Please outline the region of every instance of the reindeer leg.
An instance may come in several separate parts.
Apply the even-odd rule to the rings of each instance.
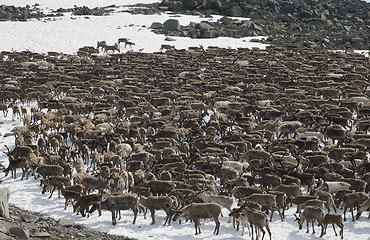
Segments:
[[[284,215],[285,214],[282,214],[278,206],[277,209],[277,210],[281,219],[281,221],[283,221]]]
[[[274,210],[271,210],[271,213],[270,222],[272,222],[272,218],[273,216]]]
[[[351,207],[352,221],[356,221],[355,220],[353,213],[353,207]]]
[[[197,218],[193,219],[195,227],[196,232],[195,235],[198,235],[198,228],[197,223],[197,219],[195,219]]]
[[[262,230],[262,240],[263,240],[265,235],[265,231],[262,227],[261,232]]]
[[[249,236],[251,236],[251,229],[249,224],[247,222],[246,225],[248,229]],[[243,222],[243,224],[244,224],[244,223]],[[253,232],[253,229],[252,230]]]
[[[252,240],[254,240],[253,227],[253,226],[254,225],[250,224],[251,229],[252,231],[251,230],[252,234]]]
[[[337,213],[337,211],[335,205],[336,204],[333,204],[333,208],[335,213]]]
[[[346,221],[346,213],[347,207],[344,208],[344,214],[343,212],[344,218],[343,220]]]
[[[48,197],[51,198],[56,187],[54,186],[51,191],[51,195]]]
[[[155,224],[155,210],[154,209],[150,209],[152,221],[151,225],[152,223],[152,225]]]
[[[337,233],[335,229],[335,226],[336,225],[332,224],[334,232],[335,232],[335,236],[337,236]]]
[[[261,233],[259,226],[258,228],[255,224],[256,236],[256,240],[258,240],[260,235],[260,231]]]
[[[135,224],[138,212],[138,209],[136,208],[132,208],[132,210],[134,214],[134,219],[132,224]]]
[[[306,233],[309,233],[309,220],[307,220],[307,229]]]
[[[314,226],[314,220],[310,220],[312,221],[313,235],[315,233]]]
[[[117,223],[116,224],[116,219],[115,210],[111,210],[112,218],[112,224],[114,227]]]
[[[22,175],[21,180],[23,180],[25,176],[25,170],[24,172],[22,168]]]

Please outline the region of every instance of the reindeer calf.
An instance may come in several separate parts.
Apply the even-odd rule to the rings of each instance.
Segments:
[[[341,239],[343,239],[343,233],[344,225],[343,223],[341,214],[339,214],[327,213],[324,218],[324,234],[326,234],[326,232],[328,224],[332,224],[335,234],[336,237],[337,235],[337,233],[335,229],[335,225],[334,224],[338,225],[340,228],[341,229],[339,234],[341,235]]]

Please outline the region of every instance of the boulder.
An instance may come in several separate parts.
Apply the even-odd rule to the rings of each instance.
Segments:
[[[71,227],[75,225],[74,221],[71,220],[66,218],[60,218],[58,222],[60,225],[65,226],[69,226]]]
[[[46,238],[44,239],[49,238],[51,237],[51,234],[47,232],[36,232],[32,234],[31,233],[31,237],[40,238]]]
[[[9,232],[18,238],[28,238],[30,237],[30,233],[28,229],[27,228],[17,227],[11,227],[9,230]]]
[[[178,20],[173,19],[169,19],[167,20],[163,23],[163,27],[164,31],[179,31],[181,26]]]
[[[244,16],[244,12],[243,9],[239,8],[241,7],[237,5],[233,7],[226,10],[225,11],[225,15],[231,16],[234,17],[242,17]]]
[[[9,207],[8,203],[10,195],[10,190],[7,188],[2,188],[4,189],[0,189],[0,216],[4,218],[4,219],[8,219],[9,217]]]
[[[159,29],[163,28],[163,24],[158,22],[153,22],[150,27],[152,29]]]
[[[209,31],[213,28],[209,23],[202,21],[202,22],[195,25],[195,28],[200,29],[202,31]]]
[[[92,228],[84,224],[76,224],[74,227],[74,228],[87,231],[94,231]]]
[[[188,9],[193,10],[197,8],[197,7],[202,5],[205,4],[206,0],[182,0],[182,4],[183,3],[185,8]]]
[[[12,240],[15,239],[1,232],[0,233],[0,239],[5,240]]]
[[[217,37],[217,32],[213,30],[209,30],[205,31],[202,31],[201,34],[201,38],[213,38]]]

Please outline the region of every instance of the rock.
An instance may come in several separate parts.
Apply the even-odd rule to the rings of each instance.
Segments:
[[[252,23],[250,26],[251,29],[257,31],[258,32],[262,32],[263,30],[263,28],[255,23]]]
[[[182,0],[182,4],[183,3],[185,8],[193,10],[196,9],[196,8],[206,2],[204,1],[206,0]]]
[[[171,37],[167,37],[166,36],[165,41],[175,41],[177,40]]]
[[[8,221],[0,220],[0,232],[4,232],[4,233],[9,231],[10,226],[11,227],[10,223],[6,222]]]
[[[170,31],[179,31],[180,29],[180,24],[178,20],[173,19],[170,19],[166,20],[163,24],[164,32],[165,30]]]
[[[74,228],[82,230],[90,231],[94,231],[92,228],[84,224],[78,224],[74,225]]]
[[[171,3],[170,0],[164,0],[161,2],[161,6],[170,6]]]
[[[362,38],[358,37],[353,37],[350,42],[351,42],[351,44],[353,48],[361,50],[364,49],[363,42],[364,44],[364,40]]]
[[[19,217],[21,217],[22,221],[30,223],[33,223],[37,221],[39,217],[34,215],[35,214],[23,214]]]
[[[210,9],[214,9],[221,10],[222,8],[222,2],[218,0],[209,0],[208,2],[207,0],[206,7]]]
[[[0,216],[4,218],[5,220],[9,218],[9,207],[8,203],[10,195],[10,190],[7,188],[2,188],[4,189],[0,189]]]
[[[242,17],[244,16],[244,12],[243,9],[242,9],[237,5],[229,9],[225,10],[225,14],[229,16],[236,17]]]
[[[50,233],[46,232],[36,232],[30,235],[31,237],[42,238],[48,238],[52,235]]]
[[[351,37],[351,42],[354,43],[358,44],[356,43],[362,43],[364,40],[362,38],[358,37],[353,37],[352,39]]]
[[[295,21],[295,18],[291,15],[293,14],[287,13],[289,14],[282,14],[280,18],[280,19],[282,22],[286,22],[291,23]]]
[[[154,29],[159,29],[163,28],[163,24],[158,22],[153,22],[149,28]]]
[[[225,16],[221,18],[220,21],[224,24],[228,24],[232,22],[233,20],[232,19]]]
[[[75,225],[74,221],[71,220],[66,218],[60,218],[58,222],[60,225],[68,227],[71,227]]]
[[[0,239],[3,240],[12,240],[15,239],[1,232],[0,233]]]
[[[0,239],[2,240],[27,238],[32,239],[87,239],[96,240],[100,239],[123,240],[129,240],[130,238],[124,236],[110,235],[106,233],[96,231],[89,227],[83,224],[76,224],[72,227],[73,222],[67,219],[60,219],[59,222],[51,218],[38,213],[35,213],[21,209],[17,207],[10,205],[9,208],[11,218],[8,222],[0,219]],[[36,222],[26,222],[25,219],[36,219]],[[11,233],[10,229],[13,228]],[[34,214],[34,217],[30,216]],[[13,219],[12,216],[16,216]]]
[[[202,31],[210,31],[213,27],[208,23],[204,21],[202,21],[202,22],[195,25],[195,28],[200,29]]]
[[[79,232],[79,233],[76,234],[76,237],[83,238],[84,238],[87,236],[83,234]]]
[[[203,31],[202,33],[202,37],[207,38],[214,38],[218,37],[218,35],[217,31],[213,30],[206,30],[208,31]]]
[[[11,227],[9,230],[9,232],[18,238],[29,238],[30,236],[29,230],[27,228],[15,227]]]

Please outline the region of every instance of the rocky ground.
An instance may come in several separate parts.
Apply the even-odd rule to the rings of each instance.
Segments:
[[[239,38],[243,37],[264,36],[263,43],[276,45],[315,48],[338,49],[370,49],[370,3],[359,0],[327,0],[323,1],[315,0],[252,0],[248,1],[238,0],[164,0],[160,3],[135,5],[127,11],[134,14],[157,14],[167,10],[177,14],[188,14],[206,16],[215,14],[227,16],[216,22],[209,22],[205,21],[200,24],[191,23],[187,26],[181,26],[177,23],[174,28],[169,28],[157,23],[152,29],[156,33],[171,36],[178,36],[196,38],[205,38],[228,37]],[[19,7],[0,5],[0,21],[25,21],[31,18],[40,18],[60,16],[65,12],[70,12],[74,15],[108,15],[118,6],[110,6],[91,9],[85,6],[68,9],[58,9],[49,14],[45,14],[36,6]],[[250,18],[250,20],[234,20],[228,17],[241,17]]]
[[[14,206],[9,206],[10,218],[6,220],[0,217],[0,240],[15,239],[79,239],[100,240],[104,239],[121,240],[128,240],[132,238],[121,236],[111,235],[93,230],[93,229],[85,225],[76,224],[71,220],[63,218],[56,220],[38,213],[26,211]]]
[[[237,0],[178,0],[172,1],[164,0],[159,4],[152,4],[146,9],[134,8],[131,13],[152,14],[158,11],[171,11],[177,13],[207,16],[215,14],[231,17],[241,17],[250,18],[250,20],[233,20],[225,18],[217,22],[204,22],[202,27],[199,23],[182,26],[175,30],[171,30],[157,27],[154,32],[177,36],[183,36],[195,38],[232,37],[266,36],[264,43],[279,45],[292,45],[296,47],[324,48],[333,49],[370,49],[370,4],[360,0],[328,0],[324,1],[312,0],[307,1],[297,0],[253,0],[249,1]]]
[[[90,15],[101,16],[110,14],[116,6],[99,7],[91,8],[84,6],[80,7],[76,6],[74,8],[70,8],[66,9],[60,8],[56,10],[51,13],[46,14],[39,8],[37,4],[31,6],[28,5],[24,7],[19,7],[3,5],[0,5],[0,21],[26,21],[30,19],[40,19],[63,16],[63,13],[70,12],[74,15]]]
[[[19,7],[3,5],[0,5],[0,21],[26,21],[29,19],[34,18],[38,19],[46,17],[46,16],[37,6],[37,5],[30,6],[28,5],[24,7]]]

